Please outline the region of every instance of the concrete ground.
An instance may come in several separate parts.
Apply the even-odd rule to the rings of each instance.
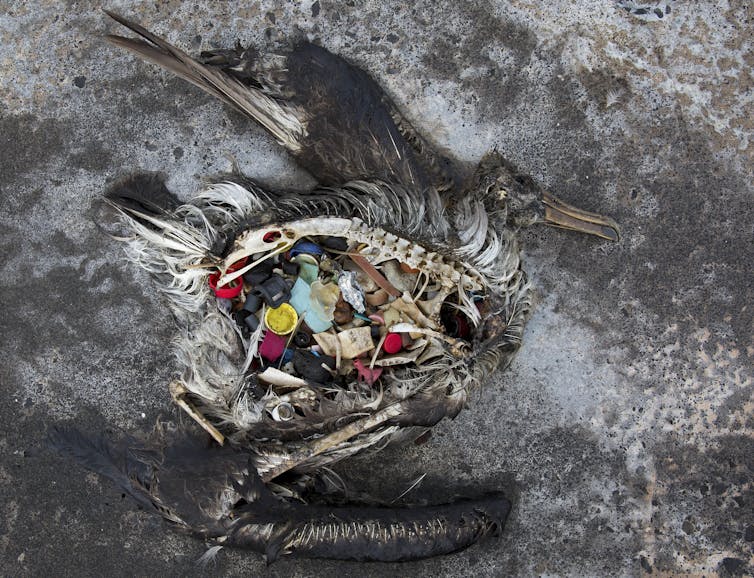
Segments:
[[[467,412],[438,426],[431,442],[358,460],[339,469],[352,482],[399,493],[424,472],[427,487],[507,487],[516,506],[503,536],[444,558],[398,565],[283,560],[266,569],[260,555],[222,550],[211,575],[476,575],[622,575],[657,574],[742,575],[754,572],[753,242],[754,10],[746,0],[661,2],[663,18],[628,13],[616,3],[565,0],[449,3],[334,2],[306,0],[300,3],[244,2],[242,8],[207,2],[109,2],[190,51],[241,41],[258,45],[306,35],[364,67],[387,89],[420,130],[470,162],[494,146],[567,201],[612,216],[622,225],[623,239],[615,245],[555,230],[537,229],[524,233],[526,266],[538,288],[538,304],[513,368],[493,377]],[[133,169],[163,170],[172,188],[185,198],[198,187],[200,177],[226,169],[229,152],[247,173],[279,185],[306,186],[309,182],[261,129],[184,83],[103,44],[102,33],[118,30],[93,2],[0,3],[0,182],[2,322],[0,342],[0,562],[3,576],[204,575],[194,564],[206,548],[140,511],[109,484],[44,450],[45,431],[53,423],[72,420],[85,429],[147,430],[158,415],[174,415],[165,386],[175,369],[168,344],[175,328],[147,276],[124,261],[121,247],[97,228],[97,202],[108,183]]]

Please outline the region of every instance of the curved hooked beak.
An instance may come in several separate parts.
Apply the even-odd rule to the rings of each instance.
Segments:
[[[570,230],[593,235],[612,241],[619,241],[620,233],[617,223],[611,218],[582,210],[565,203],[549,193],[545,191],[542,196],[542,201],[545,208],[544,222],[549,225]]]

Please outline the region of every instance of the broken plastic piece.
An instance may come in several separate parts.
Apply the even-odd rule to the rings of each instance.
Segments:
[[[272,274],[274,264],[272,260],[267,260],[260,263],[243,275],[243,279],[253,286],[257,286],[267,280]]]
[[[384,323],[389,329],[395,324],[400,322],[401,318],[400,314],[398,310],[392,307],[390,307],[383,312]]]
[[[310,286],[303,280],[299,277],[294,284],[291,290],[290,305],[294,307],[294,308],[300,317],[309,310],[309,302],[311,291]]]
[[[348,249],[348,243],[346,239],[342,237],[328,237],[321,241],[321,244],[327,249],[332,250],[338,252],[346,252]]]
[[[246,330],[247,327],[245,323],[246,318],[251,315],[248,311],[242,309],[234,312],[232,316],[237,325],[243,330]]]
[[[219,309],[226,312],[226,313],[230,313],[232,309],[232,300],[225,298],[217,298],[217,305]]]
[[[307,254],[300,254],[291,260],[299,265],[299,279],[301,279],[310,285],[318,279],[319,273],[319,267],[315,258]]]
[[[342,357],[346,359],[353,359],[364,353],[374,348],[374,344],[371,337],[371,332],[369,327],[359,327],[340,332],[338,336],[342,349]]]
[[[291,258],[293,258],[300,254],[307,254],[317,256],[323,255],[324,251],[319,245],[310,241],[301,240],[296,243],[290,251]]]
[[[383,263],[381,269],[382,273],[385,277],[396,289],[402,293],[413,291],[417,281],[417,273],[413,274],[405,272],[401,269],[400,264],[395,260],[390,260]]]
[[[365,298],[366,302],[371,306],[376,307],[383,305],[389,300],[389,294],[383,289],[379,289],[372,293],[366,293]]]
[[[281,388],[297,389],[306,386],[307,384],[305,380],[294,376],[273,367],[268,367],[257,375],[259,380]]]
[[[261,300],[259,295],[251,291],[247,296],[244,304],[243,309],[251,313],[258,311],[261,305]]]
[[[261,295],[267,305],[273,308],[277,308],[290,299],[290,289],[284,278],[278,275],[272,275],[271,277],[256,287],[256,291]]]
[[[337,357],[340,349],[340,356],[345,359],[353,359],[375,347],[371,337],[371,332],[369,327],[360,327],[343,331],[337,334],[327,333],[318,333],[313,335],[314,338],[321,347],[325,354]]]
[[[350,254],[351,258],[355,264],[359,267],[381,288],[394,297],[399,297],[402,293],[386,279],[365,257],[359,254]]]
[[[283,261],[281,266],[284,273],[291,276],[297,276],[299,272],[299,264],[295,262],[289,261]]]
[[[383,314],[382,316],[379,312],[368,316],[368,318],[370,321],[379,325],[385,325],[385,320]]]
[[[323,318],[309,308],[306,315],[306,321],[307,326],[311,329],[313,333],[318,333],[326,331],[332,327],[332,320],[328,320]]]
[[[340,291],[337,285],[333,283],[324,284],[319,281],[315,281],[311,286],[310,310],[318,316],[328,322],[332,320],[335,307],[340,294]]]
[[[258,317],[255,314],[251,313],[245,316],[244,323],[247,326],[251,332],[255,331],[258,329],[260,322]]]
[[[331,321],[318,315],[316,311],[312,311],[311,304],[311,286],[299,276],[291,291],[290,305],[295,309],[300,318],[304,318],[305,322],[312,331],[316,333],[327,331],[332,325]]]
[[[357,372],[357,377],[359,381],[362,381],[372,386],[376,380],[380,377],[383,371],[382,367],[375,367],[371,369],[367,366],[365,366],[361,359],[357,358],[352,362]]]
[[[295,309],[289,303],[284,303],[276,308],[268,308],[265,314],[265,322],[268,328],[273,332],[281,336],[290,334],[296,326],[298,321],[298,316]]]
[[[285,349],[286,341],[285,337],[278,335],[272,331],[267,331],[259,347],[259,353],[262,358],[272,362],[278,360],[282,355]]]
[[[293,355],[293,366],[296,372],[306,378],[306,380],[321,383],[329,383],[332,379],[332,374],[322,365],[324,364],[332,370],[335,370],[336,362],[333,357],[329,356],[316,355],[310,351],[300,350],[296,350]]]

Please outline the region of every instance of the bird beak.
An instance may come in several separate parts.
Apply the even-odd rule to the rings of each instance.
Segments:
[[[611,241],[619,241],[620,233],[617,223],[608,217],[585,211],[569,205],[563,202],[549,193],[543,192],[543,203],[545,207],[545,213],[544,222],[548,225],[598,236]]]

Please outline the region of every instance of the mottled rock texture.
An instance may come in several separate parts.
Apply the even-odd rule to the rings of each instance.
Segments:
[[[394,449],[338,468],[354,488],[369,487],[386,498],[399,494],[419,475],[428,473],[424,485],[409,494],[448,496],[458,487],[507,487],[516,503],[505,535],[456,555],[398,566],[283,560],[266,570],[260,556],[223,550],[208,572],[219,575],[468,575],[636,575],[652,572],[739,575],[754,572],[754,408],[752,366],[754,237],[753,134],[754,10],[747,1],[662,2],[673,9],[661,19],[638,18],[614,3],[565,0],[449,3],[329,2],[292,3],[112,2],[107,7],[126,13],[190,51],[241,41],[261,45],[307,36],[364,67],[387,89],[420,130],[464,160],[474,161],[494,146],[567,201],[614,217],[623,226],[622,242],[611,244],[555,230],[535,229],[524,234],[526,263],[540,295],[522,350],[510,371],[494,376],[467,412],[440,426],[425,446]],[[109,182],[133,169],[163,170],[173,190],[186,197],[199,186],[200,177],[226,169],[230,153],[247,173],[280,186],[305,187],[312,183],[259,128],[182,82],[104,44],[102,34],[116,29],[93,2],[0,3],[0,283],[2,299],[0,342],[0,572],[4,575],[192,575],[205,546],[136,509],[107,483],[46,452],[41,445],[49,424],[70,419],[86,429],[146,430],[159,415],[175,416],[165,386],[174,371],[169,345],[174,324],[146,276],[124,261],[121,248],[97,227],[98,199]]]

